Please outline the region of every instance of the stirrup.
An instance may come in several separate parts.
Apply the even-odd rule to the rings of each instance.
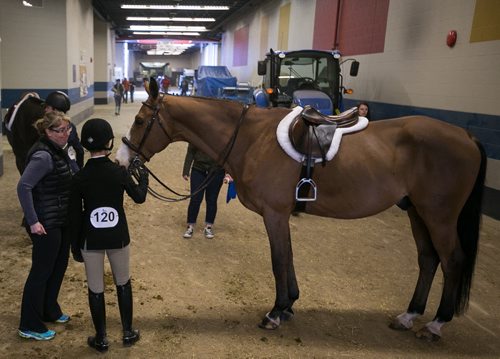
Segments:
[[[300,179],[296,186],[295,197],[296,201],[302,202],[309,201],[315,201],[317,197],[317,188],[315,182],[310,178],[304,178]],[[299,191],[302,186],[308,186],[306,185],[310,185],[312,191],[311,196],[307,197],[300,197]]]

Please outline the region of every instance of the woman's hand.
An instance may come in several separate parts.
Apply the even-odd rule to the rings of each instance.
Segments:
[[[181,176],[185,179],[184,180],[188,181],[189,180],[189,176],[187,175],[186,175]]]
[[[34,234],[40,235],[47,234],[44,227],[43,226],[40,222],[36,222],[36,223],[30,226],[31,233]]]
[[[226,173],[223,181],[225,185],[226,184],[233,182],[233,179],[229,173]]]

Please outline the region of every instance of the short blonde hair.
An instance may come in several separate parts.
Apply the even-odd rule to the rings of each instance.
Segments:
[[[48,129],[53,128],[60,126],[62,122],[70,123],[70,117],[65,115],[64,113],[60,111],[55,110],[45,114],[44,117],[36,121],[33,125],[37,131],[40,136],[45,135],[45,131]]]

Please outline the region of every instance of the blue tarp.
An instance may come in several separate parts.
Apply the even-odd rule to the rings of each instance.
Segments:
[[[200,66],[198,70],[196,82],[196,95],[200,96],[213,97],[219,97],[221,94],[221,89],[224,87],[236,87],[237,83],[237,79],[231,75],[227,67],[225,66]]]

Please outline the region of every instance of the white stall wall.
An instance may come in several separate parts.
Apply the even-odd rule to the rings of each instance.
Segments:
[[[3,40],[2,49],[1,66],[4,72],[2,81],[4,89],[29,88],[67,88],[66,67],[67,56],[66,49],[67,39],[66,26],[67,22],[65,0],[58,0],[46,1],[43,8],[23,6],[21,1],[9,0],[3,0],[1,4],[0,19],[0,31]],[[50,78],[50,84],[46,79]]]
[[[380,102],[485,114],[500,115],[500,108],[498,104],[500,89],[500,41],[469,42],[475,6],[475,1],[466,0],[448,1],[418,0],[390,1],[384,52],[379,54],[355,56],[361,63],[359,77],[350,79],[349,85],[355,89],[357,98]],[[446,46],[446,36],[450,30],[457,30],[458,40],[453,49]]]

